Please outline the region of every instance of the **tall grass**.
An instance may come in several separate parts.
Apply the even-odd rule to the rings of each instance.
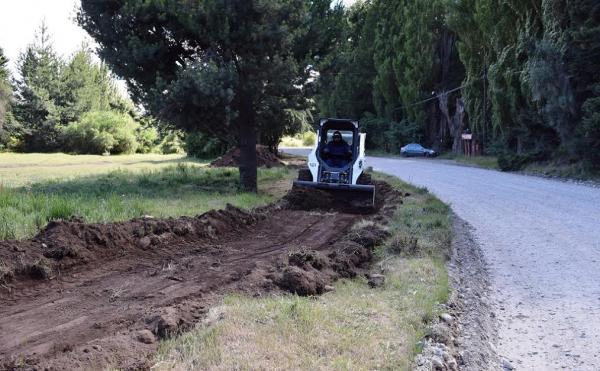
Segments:
[[[239,192],[238,169],[225,168],[217,169],[178,164],[161,170],[144,170],[137,172],[122,170],[111,171],[107,174],[81,177],[66,181],[46,181],[23,187],[12,188],[0,187],[0,239],[19,239],[32,236],[50,221],[58,219],[67,219],[73,216],[80,217],[89,222],[98,222],[121,221],[147,214],[159,217],[190,215],[195,215],[214,208],[222,208],[228,203],[239,207],[246,208],[267,203],[273,200],[273,196],[263,192],[256,194]],[[259,182],[262,186],[287,176],[288,170],[281,168],[259,170]]]

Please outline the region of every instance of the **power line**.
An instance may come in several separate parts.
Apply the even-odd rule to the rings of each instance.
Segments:
[[[483,76],[479,78],[471,81],[471,82],[462,85],[458,87],[444,92],[429,98],[419,101],[411,103],[407,105],[399,106],[395,107],[393,111],[397,111],[402,109],[411,107],[415,106],[434,100],[438,99],[442,96],[456,91],[461,90],[477,81],[484,79],[484,76]]]

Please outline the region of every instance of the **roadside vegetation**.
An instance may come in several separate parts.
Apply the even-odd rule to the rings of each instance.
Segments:
[[[554,178],[584,181],[590,181],[596,183],[600,183],[600,170],[594,170],[587,167],[580,163],[562,163],[549,161],[551,162],[543,162],[527,164],[522,170],[522,172],[528,174]]]
[[[162,343],[156,357],[156,369],[355,369],[359,370],[382,369],[410,369],[415,355],[420,351],[419,342],[425,335],[427,323],[437,316],[438,304],[447,301],[449,290],[445,262],[452,236],[448,206],[421,188],[416,188],[391,177],[377,175],[404,192],[411,193],[397,211],[388,227],[392,235],[376,252],[378,258],[372,269],[385,273],[385,286],[375,289],[370,288],[365,277],[337,281],[334,290],[319,297],[303,297],[288,295],[260,298],[252,298],[238,295],[225,297],[222,302],[209,313],[209,321],[182,335]],[[361,221],[358,225],[373,222]]]
[[[476,166],[482,168],[496,170],[500,170],[498,163],[498,158],[495,156],[473,156],[455,155],[451,153],[447,153],[440,156],[441,159],[448,159],[453,160],[459,163]]]
[[[228,203],[239,207],[246,208],[268,203],[281,196],[283,191],[277,185],[278,180],[288,183],[292,173],[285,168],[259,169],[259,193],[240,192],[237,169],[223,168],[207,168],[206,163],[188,159],[179,155],[164,156],[159,155],[102,156],[36,155],[0,154],[0,175],[3,183],[0,187],[0,240],[25,238],[34,235],[51,220],[66,219],[77,216],[88,222],[105,222],[126,220],[144,215],[163,217],[199,214],[208,210],[222,208]]]
[[[285,136],[281,139],[280,146],[283,147],[309,147],[313,146],[316,142],[316,133],[313,131],[309,131],[301,133],[294,136]]]

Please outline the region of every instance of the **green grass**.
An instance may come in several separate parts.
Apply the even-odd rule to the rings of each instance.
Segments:
[[[300,133],[294,136],[284,136],[281,141],[280,144],[281,147],[310,147],[314,146],[316,139],[316,133],[311,131],[309,132]]]
[[[161,343],[156,359],[156,369],[205,369],[218,370],[241,369],[342,369],[370,370],[374,369],[407,370],[411,368],[414,357],[420,350],[418,344],[425,334],[427,323],[438,315],[438,304],[447,300],[449,289],[444,257],[448,253],[452,232],[448,207],[424,190],[410,186],[394,178],[377,175],[405,192],[411,193],[392,219],[389,228],[393,235],[386,244],[377,248],[378,266],[385,272],[386,282],[383,288],[370,289],[364,278],[337,281],[334,291],[317,298],[307,298],[290,295],[255,299],[239,295],[227,296],[218,307],[212,309],[209,317],[222,319],[199,325],[193,330],[178,337]],[[414,238],[414,249],[398,245],[396,238]],[[363,226],[372,222],[360,221]]]
[[[22,167],[12,166],[15,181],[11,184],[25,184],[20,186],[0,187],[0,239],[20,239],[32,236],[50,221],[78,216],[89,222],[105,222],[126,220],[144,215],[162,217],[200,214],[211,209],[222,208],[228,203],[243,208],[247,208],[271,202],[282,193],[274,186],[281,179],[287,185],[291,172],[284,168],[259,169],[259,194],[239,192],[238,169],[222,168],[218,169],[208,168],[196,162],[177,156],[117,156],[113,157],[87,156],[83,159],[66,155],[51,155],[45,165],[53,164],[53,180],[40,180],[39,174],[32,174],[28,162],[32,157],[28,155],[10,155],[21,161]],[[103,164],[99,170],[95,161],[87,161],[98,157],[114,162]],[[82,168],[73,173],[72,168],[84,163],[88,168]],[[73,161],[59,163],[65,159]],[[121,170],[110,170],[117,167]]]
[[[49,180],[58,179],[62,181],[76,179],[82,176],[102,174],[115,170],[124,169],[131,172],[138,172],[146,170],[155,170],[183,163],[193,166],[206,166],[207,162],[198,161],[179,154],[171,155],[149,154],[122,155],[116,156],[82,155],[71,155],[59,153],[49,154],[43,154],[33,153],[29,154],[9,153],[0,153],[0,186],[11,187],[23,186]]]
[[[440,158],[453,160],[461,164],[473,165],[478,167],[495,170],[499,170],[498,161],[497,156],[471,156],[457,155],[450,153],[446,153],[442,155],[441,154]]]
[[[379,149],[370,149],[366,151],[367,156],[381,157],[398,158],[402,157],[399,149],[395,152],[387,152],[383,150]]]
[[[600,171],[594,171],[587,168],[581,163],[577,163],[567,164],[549,161],[549,162],[527,164],[523,170],[524,173],[534,175],[564,179],[570,179],[574,180],[600,182]]]

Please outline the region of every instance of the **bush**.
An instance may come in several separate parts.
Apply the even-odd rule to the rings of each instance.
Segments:
[[[534,152],[523,154],[516,154],[508,152],[502,152],[498,157],[498,165],[501,171],[517,171],[522,169],[528,164],[533,162],[545,160],[546,158],[542,152]]]
[[[93,111],[84,114],[81,118],[79,122],[73,122],[68,125],[62,130],[62,134],[66,150],[82,154],[103,154],[107,153],[116,154],[121,154],[134,153],[138,147],[138,142],[136,136],[136,131],[139,126],[129,115],[110,111]]]
[[[166,154],[176,154],[185,152],[184,148],[184,144],[181,138],[182,134],[178,131],[174,131],[165,136],[160,145],[160,149],[161,153]]]
[[[302,144],[305,146],[313,146],[316,142],[316,133],[311,131],[308,131],[301,134]]]
[[[185,135],[185,145],[184,143],[185,152],[190,156],[198,158],[210,158],[217,157],[223,154],[228,150],[228,144],[212,136],[198,132],[192,132]]]
[[[153,127],[140,127],[137,132],[137,140],[139,144],[137,151],[139,153],[151,153],[156,147],[158,143],[159,138],[159,134],[157,129]]]

